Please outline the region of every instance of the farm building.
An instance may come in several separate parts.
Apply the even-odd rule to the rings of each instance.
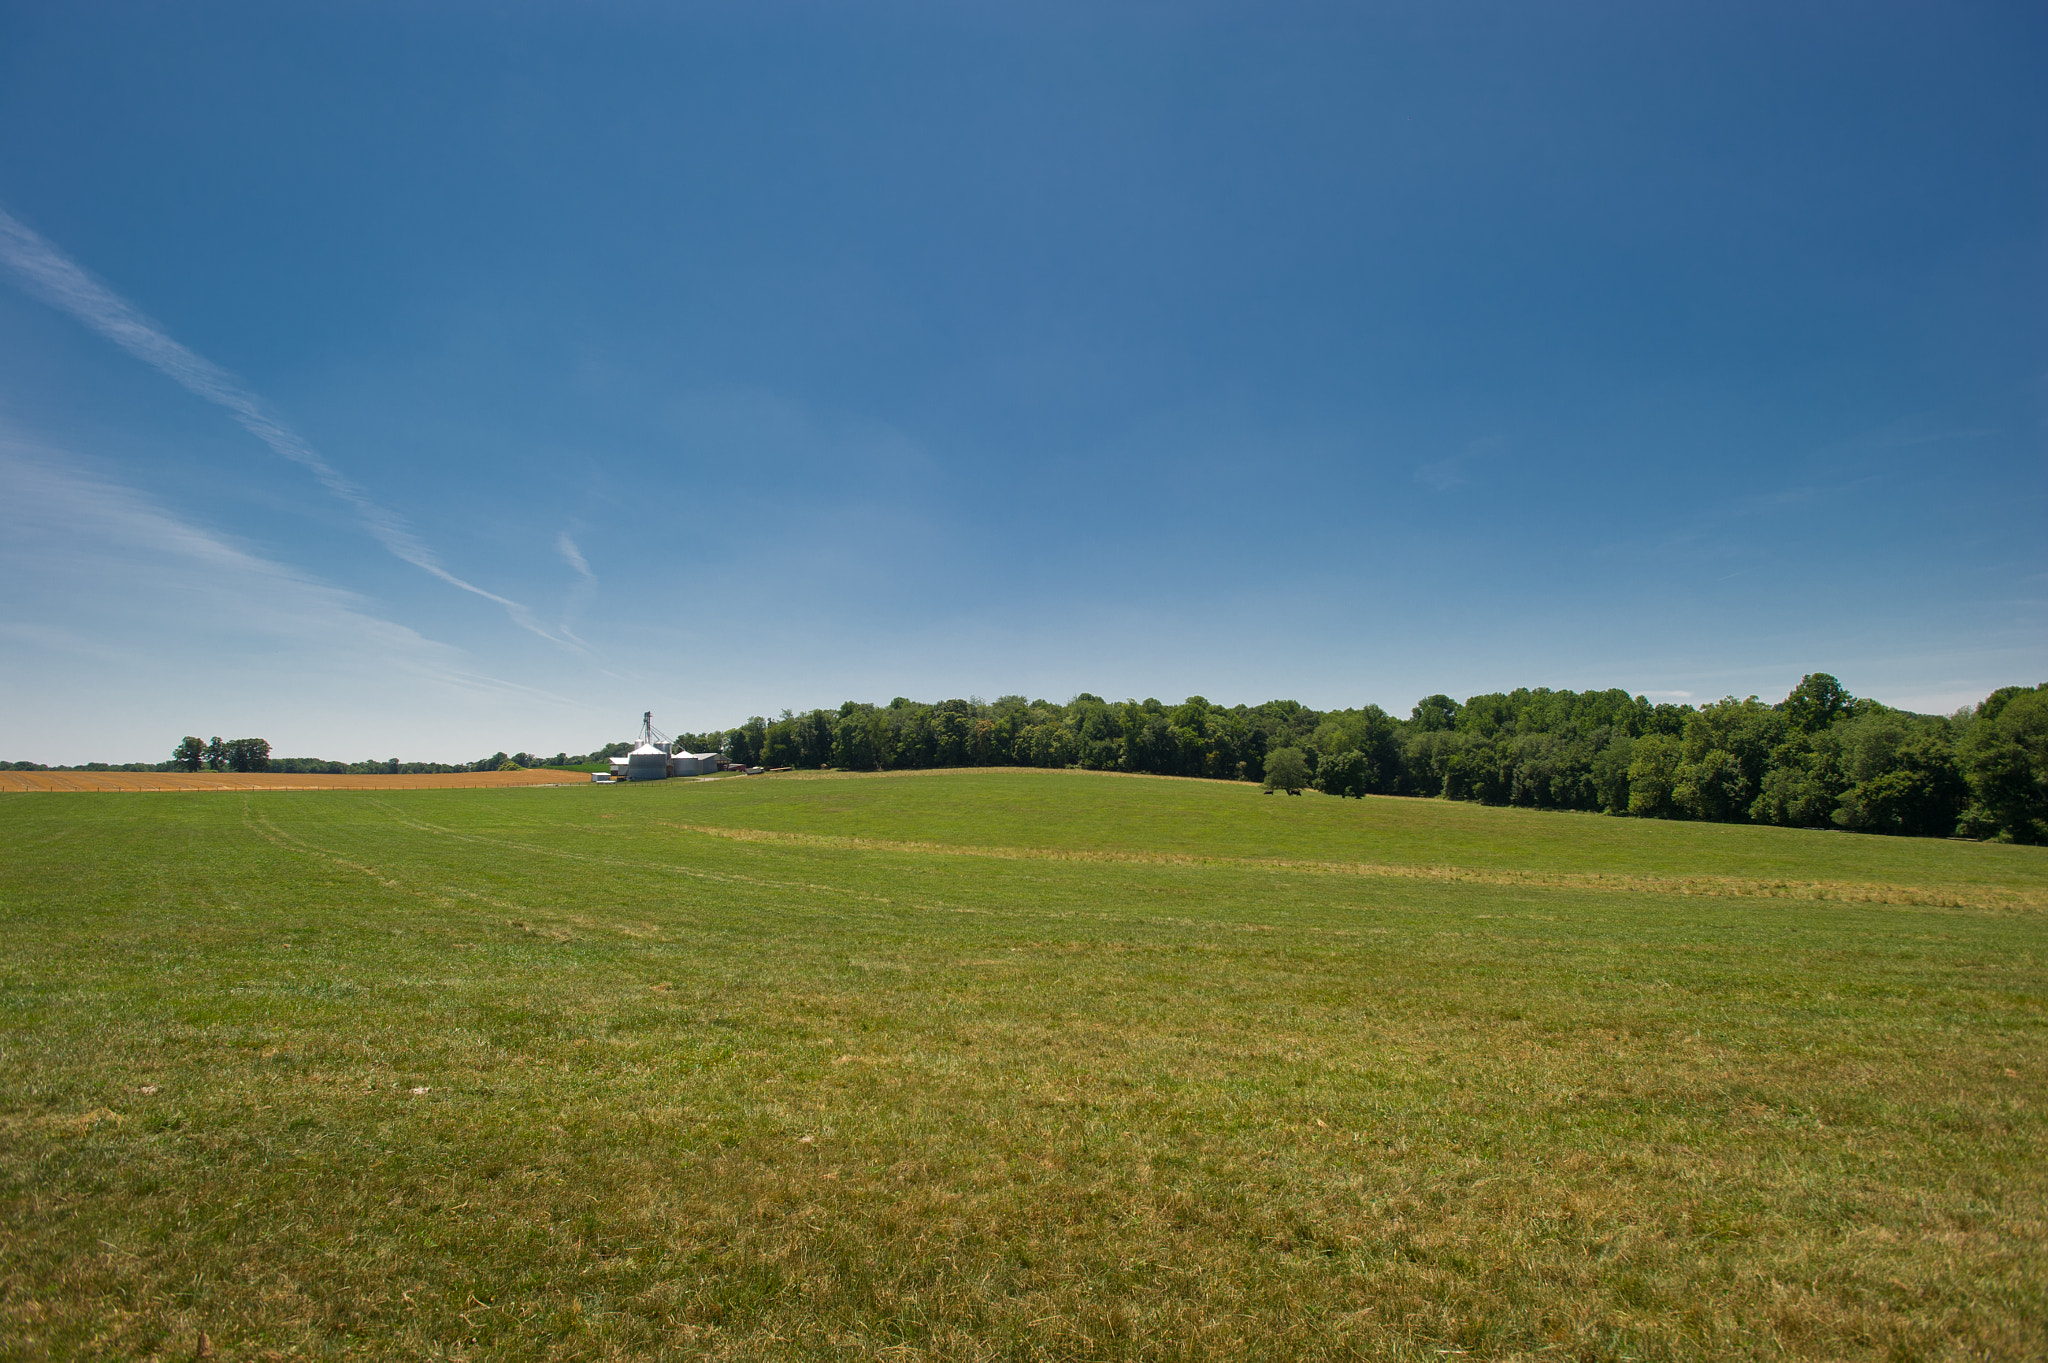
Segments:
[[[611,775],[618,780],[636,781],[717,773],[720,768],[720,755],[713,753],[700,754],[677,750],[673,741],[652,726],[650,711],[643,715],[643,728],[640,743],[625,755],[610,758]]]
[[[626,779],[633,780],[662,779],[669,775],[669,754],[666,744],[658,745],[643,742],[626,755]]]

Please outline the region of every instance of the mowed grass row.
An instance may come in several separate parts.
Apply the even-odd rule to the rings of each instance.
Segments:
[[[204,1330],[216,1356],[904,1358],[2039,1357],[2047,1324],[2048,1178],[2041,1155],[2048,1068],[2042,857],[2034,850],[1536,815],[1425,802],[1266,798],[1242,787],[1045,773],[939,774],[479,792],[27,797],[0,802],[0,1332],[12,1357],[190,1355]],[[1944,904],[1638,892],[1628,879],[1693,876],[1947,889]],[[1267,860],[1607,876],[1599,884],[1449,881],[1260,863]],[[952,853],[942,846],[1128,854],[1125,860]]]

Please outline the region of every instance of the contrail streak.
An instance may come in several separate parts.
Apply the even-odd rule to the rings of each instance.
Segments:
[[[572,589],[565,606],[560,628],[562,636],[579,644],[583,643],[573,630],[573,620],[579,608],[596,587],[597,579],[584,556],[567,530],[559,531],[555,545],[566,564],[582,578]]]
[[[567,643],[539,625],[526,606],[475,585],[448,571],[399,515],[375,503],[361,488],[344,476],[228,372],[179,343],[135,307],[106,287],[30,228],[0,208],[0,259],[18,274],[32,294],[73,316],[185,387],[190,392],[223,408],[243,427],[280,456],[307,469],[328,492],[354,510],[369,533],[392,554],[455,587],[501,606],[517,625],[553,642]]]

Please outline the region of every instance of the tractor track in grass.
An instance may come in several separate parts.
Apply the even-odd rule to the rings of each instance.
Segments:
[[[370,802],[400,825],[448,839],[606,867],[610,869],[685,876],[705,881],[775,890],[808,890],[893,906],[899,902],[889,897],[840,887],[801,881],[785,881],[669,864],[653,864],[624,858],[577,852],[488,835],[461,832],[408,816],[382,800]]]
[[[446,886],[419,887],[394,878],[380,868],[342,856],[283,831],[268,817],[254,814],[245,795],[243,803],[243,823],[257,836],[281,848],[319,859],[370,878],[384,888],[412,895],[447,908],[458,908],[458,900],[468,900],[495,908],[523,911],[523,906],[462,887]]]

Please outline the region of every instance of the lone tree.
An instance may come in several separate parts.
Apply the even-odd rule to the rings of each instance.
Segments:
[[[1284,747],[1268,753],[1265,760],[1264,790],[1268,793],[1282,788],[1290,795],[1298,795],[1309,782],[1310,775],[1304,754],[1298,748]]]

